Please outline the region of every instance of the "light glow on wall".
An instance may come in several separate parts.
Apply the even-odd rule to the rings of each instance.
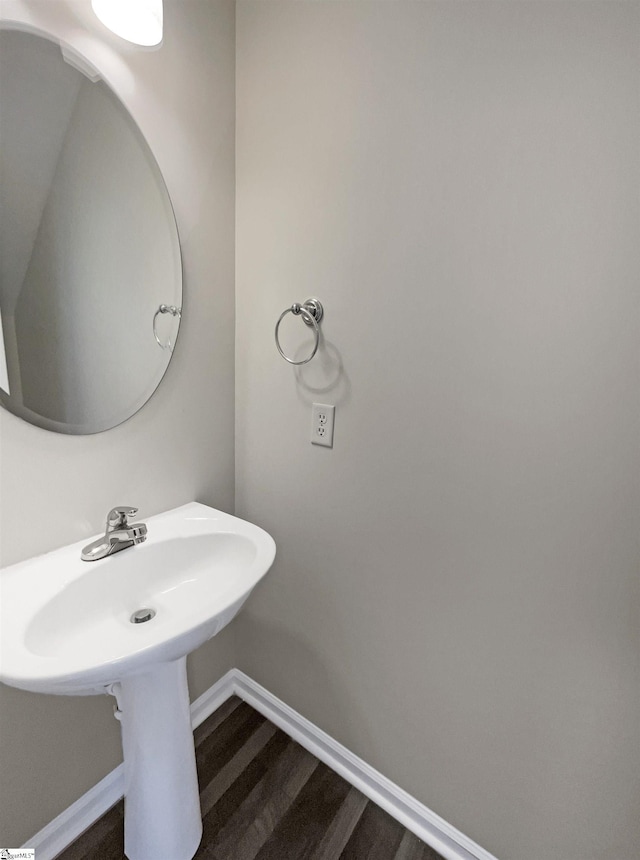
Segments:
[[[147,47],[155,46],[161,44],[163,33],[163,11],[162,0],[92,0],[91,4],[94,12],[101,22],[109,29],[122,38],[130,42]]]

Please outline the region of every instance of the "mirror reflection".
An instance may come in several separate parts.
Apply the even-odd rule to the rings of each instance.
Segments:
[[[0,399],[8,410],[39,426],[65,433],[95,433],[119,424],[140,409],[159,384],[171,358],[181,316],[182,284],[180,249],[174,215],[161,172],[144,138],[124,106],[103,81],[89,78],[80,69],[83,63],[46,38],[15,30],[0,30]]]

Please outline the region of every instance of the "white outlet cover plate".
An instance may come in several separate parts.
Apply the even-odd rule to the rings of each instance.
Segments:
[[[312,444],[332,448],[333,446],[334,424],[335,406],[326,404],[312,403],[312,419],[311,436],[310,440]]]

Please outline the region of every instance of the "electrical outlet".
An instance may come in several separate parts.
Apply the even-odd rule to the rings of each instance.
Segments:
[[[312,406],[312,416],[311,443],[317,445],[333,448],[334,420],[335,406],[315,403]]]

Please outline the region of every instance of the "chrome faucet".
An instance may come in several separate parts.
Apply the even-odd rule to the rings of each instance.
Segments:
[[[100,559],[145,541],[147,536],[147,527],[145,523],[130,523],[129,519],[134,517],[138,511],[136,507],[121,506],[113,508],[108,514],[104,536],[99,538],[82,549],[81,559],[85,561],[92,561]]]

